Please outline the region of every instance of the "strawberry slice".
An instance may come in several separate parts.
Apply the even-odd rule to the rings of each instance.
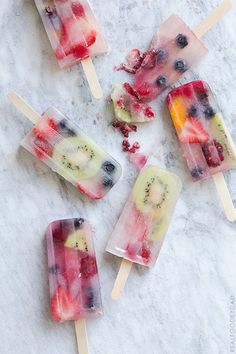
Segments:
[[[96,193],[94,193],[88,189],[87,188],[85,185],[77,184],[77,186],[76,186],[80,191],[81,192],[85,194],[91,198],[96,200],[97,199],[101,199],[103,197],[103,193],[99,191]]]
[[[209,140],[209,135],[204,129],[202,125],[199,120],[191,117],[186,120],[186,121],[180,133],[179,134],[179,138],[180,142],[185,143],[193,144],[194,143],[204,143]]]
[[[74,320],[78,319],[79,315],[78,302],[71,298],[68,292],[65,288],[59,287],[52,298],[51,299],[51,311],[53,320],[61,322],[69,320]]]
[[[53,150],[52,146],[45,140],[36,138],[34,141],[34,145],[33,149],[36,155],[39,159],[43,159],[49,156],[50,157],[52,156]]]

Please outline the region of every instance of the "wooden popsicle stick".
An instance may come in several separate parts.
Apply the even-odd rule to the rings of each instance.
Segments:
[[[218,194],[220,198],[225,211],[225,214],[228,220],[232,222],[232,221],[236,221],[236,210],[234,206],[228,189],[223,173],[218,173],[212,176],[215,183]]]
[[[30,106],[18,95],[14,92],[12,92],[7,95],[7,96],[10,101],[29,119],[33,124],[37,124],[41,119],[41,115],[38,113]]]
[[[127,280],[132,267],[133,263],[125,259],[123,259],[121,263],[119,271],[112,290],[111,297],[114,300],[118,300],[121,296],[122,294]]]
[[[90,88],[93,95],[96,99],[98,99],[102,98],[103,94],[103,92],[99,82],[98,79],[95,69],[94,65],[91,58],[89,57],[81,61],[82,66],[86,77]]]
[[[86,325],[86,321],[85,319],[81,319],[76,321],[75,322],[75,328],[77,341],[78,353],[81,354],[89,354],[88,343]]]
[[[212,11],[209,16],[198,25],[193,31],[199,39],[201,37],[217,23],[232,7],[232,0],[224,0],[221,4]]]

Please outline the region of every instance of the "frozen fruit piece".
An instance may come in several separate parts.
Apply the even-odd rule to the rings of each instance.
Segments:
[[[145,66],[146,69],[150,69],[154,67],[156,64],[157,59],[157,55],[155,51],[153,50],[149,51],[148,51],[144,53],[144,58],[142,62],[141,66]]]
[[[87,46],[84,44],[81,43],[77,44],[77,45],[73,47],[72,52],[75,58],[80,59],[81,59],[85,58],[89,56],[89,52]]]
[[[137,94],[129,84],[125,83],[124,85],[115,85],[112,90],[111,94],[111,98],[113,103],[115,115],[116,119],[124,122],[129,123],[135,122],[136,123],[147,122],[155,118],[155,113],[153,108],[138,100],[137,98]]]
[[[192,118],[188,118],[185,123],[182,129],[179,133],[179,138],[180,142],[185,143],[193,144],[194,143],[202,143],[206,142],[209,138],[209,134],[208,133],[203,127],[201,123],[198,119]]]
[[[202,147],[202,149],[206,159],[208,166],[212,167],[216,167],[220,165],[223,157],[223,148],[220,144],[216,142],[216,145],[214,141],[213,141],[205,143]],[[220,151],[220,155],[219,153]]]
[[[201,167],[197,166],[195,167],[191,170],[191,174],[193,178],[198,178],[196,179],[203,177],[205,173],[204,169]]]
[[[112,188],[114,184],[113,185],[113,181],[111,177],[107,176],[106,175],[103,179],[102,183],[105,188],[109,187]]]
[[[134,74],[141,65],[143,60],[144,56],[140,51],[139,49],[135,49],[131,50],[127,57],[127,64],[125,63],[123,63],[115,67],[115,71],[116,69],[118,71],[123,70],[131,74]]]
[[[168,57],[168,51],[165,49],[159,49],[158,51],[157,49],[156,56],[158,62],[162,62],[165,61]]]
[[[96,42],[96,33],[93,29],[92,32],[91,30],[87,36],[86,34],[86,38],[85,40],[86,44],[90,47],[92,45]]]
[[[97,274],[97,268],[96,259],[93,257],[89,255],[82,259],[81,264],[81,273],[83,277],[88,278],[92,277]]]
[[[214,117],[215,113],[214,109],[210,106],[206,106],[204,110],[204,114],[206,119],[210,119]]]
[[[112,175],[116,169],[116,167],[113,163],[109,161],[105,161],[102,166],[102,169],[108,173],[110,175]]]
[[[188,40],[187,36],[183,34],[179,34],[176,38],[176,42],[179,47],[182,48],[186,47],[188,44]]]
[[[174,66],[175,70],[181,73],[183,73],[188,70],[188,66],[185,60],[181,59],[179,59],[175,61]]]
[[[143,168],[147,161],[148,157],[148,156],[141,154],[137,153],[135,154],[131,154],[128,159],[129,159],[129,160],[135,167],[139,169]]]
[[[65,247],[71,248],[85,252],[88,251],[88,246],[86,240],[86,230],[82,229],[74,232],[69,235],[64,245],[65,245]]]
[[[41,138],[39,139],[35,139],[34,142],[34,149],[33,147],[34,152],[39,159],[43,159],[47,157],[48,156],[52,156],[53,150],[52,146],[45,140]]]
[[[81,3],[77,1],[73,1],[71,6],[72,8],[73,13],[78,17],[83,17],[85,14],[84,9]]]
[[[161,88],[166,87],[167,85],[167,80],[168,80],[166,76],[162,75],[160,75],[156,80],[156,85]]]
[[[103,196],[103,191],[98,189],[95,192],[94,190],[90,190],[88,186],[86,186],[83,184],[82,183],[78,183],[77,185],[77,189],[84,194],[85,194],[91,198],[96,200],[97,199],[101,199]]]
[[[186,107],[185,100],[181,97],[179,96],[178,98],[178,96],[175,98],[169,103],[170,107],[169,109],[171,114],[172,119],[176,129],[178,131],[182,129],[186,121],[188,114]]]
[[[188,112],[189,116],[194,117],[196,117],[198,114],[198,110],[196,106],[192,105],[188,110]]]
[[[54,295],[51,300],[51,311],[53,320],[61,322],[69,320],[72,320],[74,317],[79,315],[79,313],[78,304],[76,300],[71,299],[71,298],[67,290],[63,288],[58,288],[58,289]]]

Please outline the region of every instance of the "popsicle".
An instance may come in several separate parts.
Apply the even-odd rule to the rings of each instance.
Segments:
[[[147,122],[153,120],[155,116],[155,112],[153,108],[144,103],[139,101],[131,87],[127,82],[123,84],[115,85],[112,90],[111,94],[111,98],[114,106],[115,118],[120,121],[128,123],[138,123]]]
[[[236,149],[232,139],[209,86],[206,82],[198,80],[173,89],[167,96],[167,102],[169,109],[189,170],[194,181],[202,180],[213,176],[222,199],[226,214],[231,221],[236,219],[236,213],[226,185],[222,173],[228,170],[236,167]]]
[[[150,164],[150,159],[145,166],[141,170],[119,219],[109,240],[106,250],[111,253],[123,259],[112,293],[112,299],[118,299],[121,295],[133,263],[137,263],[149,267],[154,266],[159,254],[164,238],[169,226],[175,206],[182,188],[180,178],[166,170],[158,168],[156,165]]]
[[[10,93],[9,97],[12,102],[29,118],[35,123],[34,127],[26,136],[21,143],[23,147],[46,164],[65,179],[70,182],[83,193],[94,199],[102,199],[110,189],[116,184],[120,177],[121,173],[121,167],[116,161],[92,140],[83,133],[79,127],[54,108],[50,108],[41,116],[35,112],[18,96],[14,93]]]
[[[86,331],[86,319],[97,318],[103,314],[97,265],[95,252],[92,237],[92,232],[90,224],[82,218],[73,218],[75,219],[58,220],[51,222],[47,228],[46,233],[48,260],[50,299],[51,315],[53,320],[58,322],[71,321],[75,321],[75,326],[77,335],[78,349],[80,354],[88,353],[88,347]]]
[[[96,98],[102,98],[102,90],[99,84],[91,58],[95,56],[103,54],[107,52],[107,46],[100,27],[97,22],[89,5],[86,0],[73,1],[69,0],[34,0],[39,12],[57,60],[60,67],[63,68],[71,66],[81,61],[92,92]]]
[[[173,84],[177,80],[190,68],[198,62],[207,53],[207,49],[200,39],[226,12],[230,10],[232,4],[230,0],[226,0],[217,8],[197,27],[192,31],[184,22],[181,18],[176,15],[171,16],[159,27],[152,40],[149,49],[139,59],[135,61],[134,80],[133,87],[140,99],[147,102],[152,100],[162,93],[165,89]]]

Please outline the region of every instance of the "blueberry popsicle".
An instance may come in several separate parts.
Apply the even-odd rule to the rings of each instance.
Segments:
[[[185,24],[181,18],[176,15],[170,16],[159,28],[152,40],[148,51],[144,54],[143,59],[135,73],[133,86],[142,101],[151,101],[164,91],[167,87],[171,85],[177,80],[190,68],[198,62],[207,53],[207,49],[198,37],[200,37],[216,23],[231,7],[231,1],[225,0],[219,7],[214,10],[212,14],[193,31]]]
[[[120,296],[128,276],[132,263],[137,263],[149,267],[153,267],[157,259],[166,233],[170,223],[173,212],[181,190],[181,181],[177,176],[152,164],[149,164],[141,170],[123,210],[108,243],[106,250],[115,255],[123,258],[122,264],[115,284],[113,289],[112,296],[113,299],[118,299]]]
[[[103,314],[98,273],[95,252],[93,244],[91,227],[89,223],[82,218],[73,218],[75,219],[58,220],[51,222],[46,230],[46,234],[48,258],[49,284],[51,313],[52,319],[59,322],[69,321],[75,321],[79,352],[82,354],[88,352],[87,346],[86,327],[85,319],[96,318]]]
[[[41,160],[53,170],[70,182],[83,193],[94,199],[99,199],[103,198],[119,179],[121,174],[121,167],[116,161],[93,141],[83,133],[79,127],[54,108],[49,108],[42,116],[38,115],[33,128],[26,136],[21,143],[24,148]],[[29,117],[29,112],[26,112],[23,107],[29,107],[19,96],[12,94],[9,96],[13,103]]]
[[[88,63],[93,63],[85,59],[88,58],[103,54],[107,52],[107,45],[103,36],[100,28],[87,1],[85,0],[76,1],[66,0],[35,0],[35,2],[39,12],[47,33],[58,63],[61,68],[64,68],[75,64],[81,61],[84,66]]]
[[[198,80],[173,89],[167,96],[167,102],[171,116],[173,122],[189,169],[192,177],[194,181],[202,180],[236,167],[236,149],[218,106],[215,100],[212,92],[209,86],[206,82]]]

